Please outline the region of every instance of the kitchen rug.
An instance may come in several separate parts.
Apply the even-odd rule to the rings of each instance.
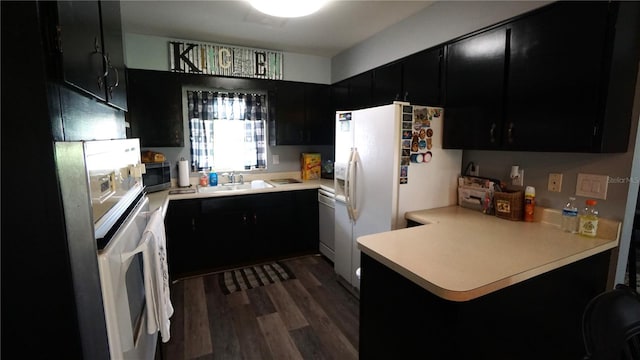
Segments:
[[[277,282],[285,281],[291,279],[295,279],[293,272],[284,264],[280,262],[275,262],[250,266],[223,272],[219,277],[220,285],[224,293],[228,294]]]

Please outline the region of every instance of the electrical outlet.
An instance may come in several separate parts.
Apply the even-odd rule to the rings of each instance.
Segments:
[[[518,172],[518,176],[512,178],[512,185],[515,186],[524,186],[524,170],[522,169],[521,168]]]
[[[562,179],[563,177],[562,173],[550,173],[548,179],[548,191],[555,192],[561,192],[562,183]]]
[[[279,164],[279,155],[274,155],[276,154],[272,155],[272,164],[276,165]]]
[[[469,173],[472,176],[480,176],[479,165],[476,164],[470,168]]]

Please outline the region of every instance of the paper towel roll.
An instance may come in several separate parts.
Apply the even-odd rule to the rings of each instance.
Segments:
[[[178,182],[179,187],[187,187],[190,185],[189,176],[190,171],[189,169],[189,165],[187,160],[180,160],[178,163],[178,178],[179,184]]]

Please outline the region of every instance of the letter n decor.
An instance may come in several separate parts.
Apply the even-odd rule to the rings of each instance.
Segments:
[[[283,80],[283,54],[279,51],[246,48],[215,44],[188,42],[179,42],[169,41],[170,71],[177,72],[196,73],[225,76],[258,78],[279,80]]]

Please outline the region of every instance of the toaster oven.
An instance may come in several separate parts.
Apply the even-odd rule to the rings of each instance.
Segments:
[[[163,190],[171,188],[171,166],[169,161],[162,162],[144,163],[146,172],[143,175],[143,184],[147,192],[154,192]]]

